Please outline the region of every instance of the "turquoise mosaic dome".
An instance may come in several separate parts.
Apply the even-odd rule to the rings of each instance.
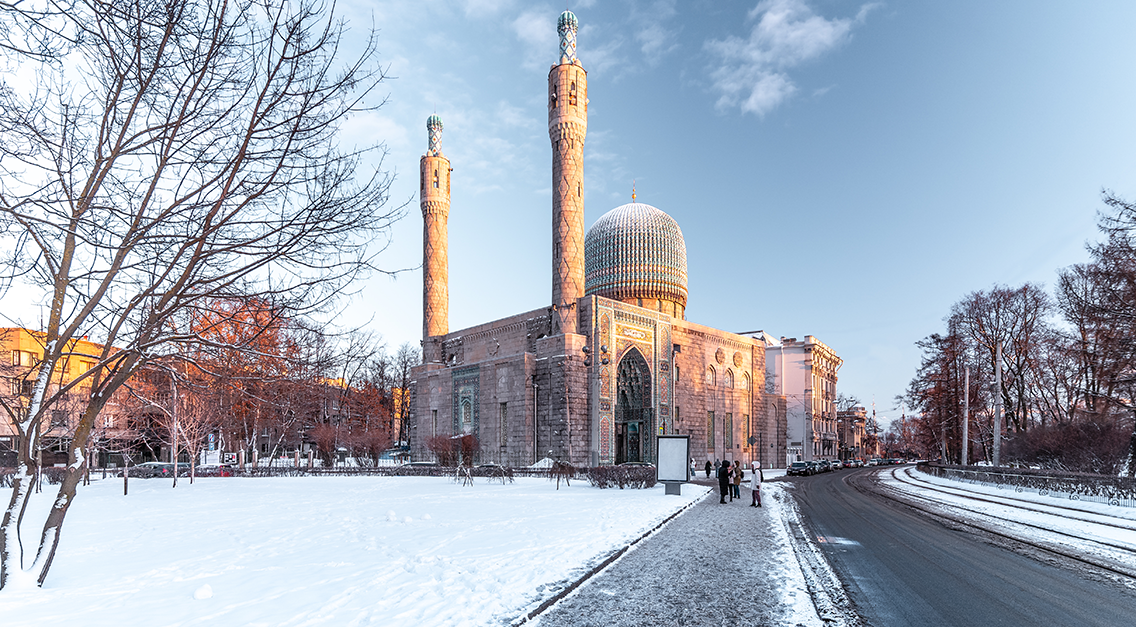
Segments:
[[[585,238],[585,289],[587,295],[596,295],[626,302],[633,299],[650,299],[674,302],[685,308],[687,301],[687,262],[684,238],[677,222],[663,211],[643,203],[633,202],[613,209],[599,218],[588,231]]]
[[[566,10],[558,17],[558,30],[563,30],[567,28],[574,30],[578,29],[578,18],[570,11]]]

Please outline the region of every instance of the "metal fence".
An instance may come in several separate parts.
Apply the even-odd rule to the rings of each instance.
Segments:
[[[1097,475],[1082,473],[1066,473],[1044,470],[947,465],[932,462],[919,464],[917,469],[934,476],[976,484],[988,485],[1017,492],[1036,491],[1039,495],[1076,501],[1080,500],[1097,502],[1128,507],[1136,507],[1136,479],[1114,476]]]

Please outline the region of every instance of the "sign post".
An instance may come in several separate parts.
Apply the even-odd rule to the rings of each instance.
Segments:
[[[665,484],[665,494],[681,495],[681,484],[690,481],[690,435],[658,435],[657,440],[658,461],[657,472],[657,480]]]

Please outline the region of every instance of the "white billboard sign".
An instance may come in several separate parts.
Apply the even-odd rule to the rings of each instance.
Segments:
[[[657,445],[658,457],[657,476],[659,482],[685,482],[689,481],[690,458],[689,435],[659,435]]]

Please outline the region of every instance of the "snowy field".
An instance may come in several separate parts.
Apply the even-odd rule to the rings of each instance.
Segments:
[[[223,625],[432,625],[465,626],[501,624],[533,608],[607,556],[707,492],[707,488],[685,484],[681,496],[664,496],[662,484],[648,490],[598,490],[581,481],[559,487],[544,479],[519,479],[509,486],[480,479],[470,488],[439,477],[311,477],[307,478],[209,478],[171,488],[169,479],[132,480],[129,496],[123,496],[121,480],[98,481],[81,490],[64,527],[58,555],[43,589],[0,591],[0,626],[79,624],[89,627]],[[45,489],[32,506],[45,509],[56,491]]]

